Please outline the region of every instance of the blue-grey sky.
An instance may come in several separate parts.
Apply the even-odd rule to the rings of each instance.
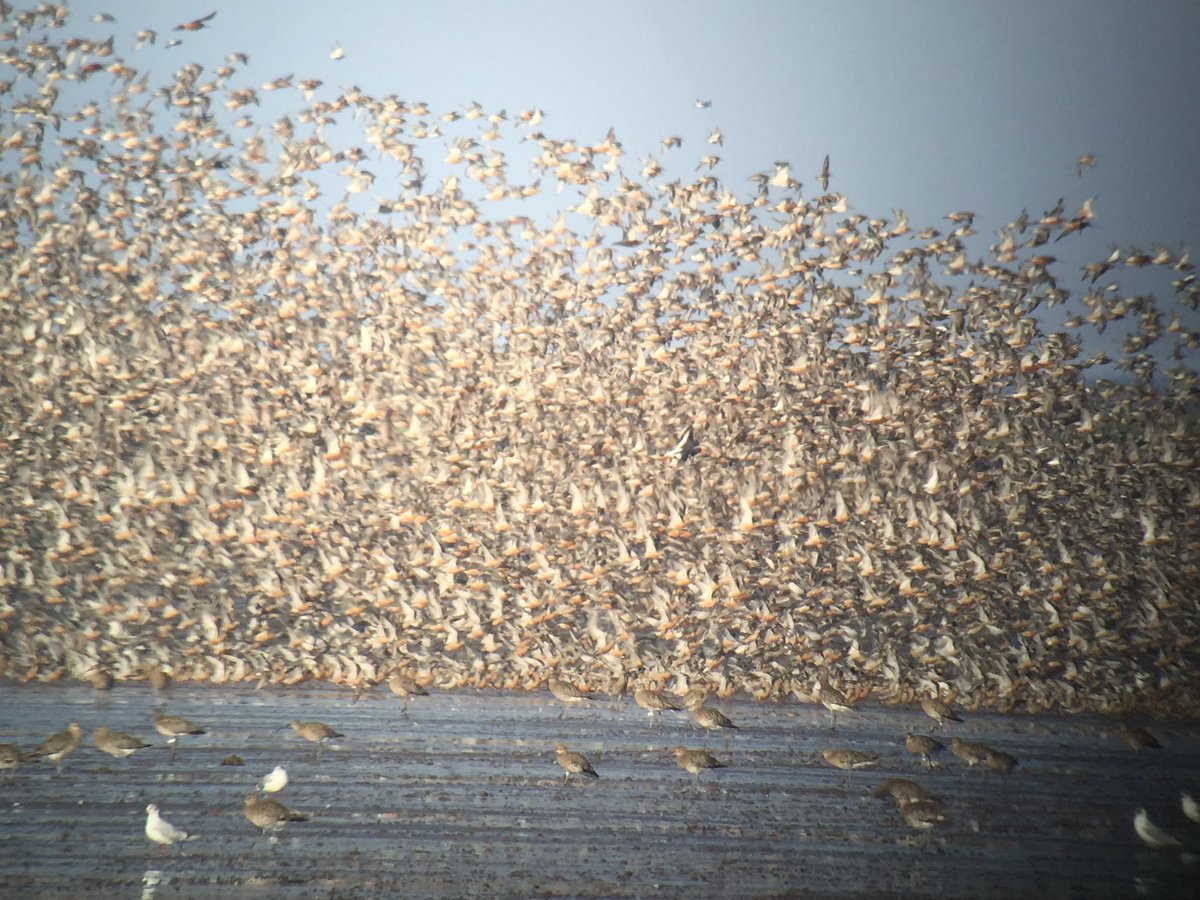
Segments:
[[[824,154],[831,155],[832,188],[847,195],[852,210],[876,217],[903,208],[916,227],[936,223],[951,210],[974,210],[977,230],[986,236],[1026,208],[1037,214],[1065,195],[1068,214],[1095,194],[1096,227],[1054,248],[1060,259],[1080,262],[1103,257],[1111,245],[1199,245],[1200,59],[1193,42],[1200,29],[1200,4],[1190,0],[1133,4],[1108,0],[973,2],[748,2],[611,0],[607,2],[297,2],[128,2],[89,0],[73,4],[76,26],[121,35],[130,64],[165,76],[182,62],[199,61],[211,71],[233,50],[250,54],[244,81],[251,86],[284,75],[322,79],[330,96],[351,83],[369,94],[426,100],[435,114],[477,101],[488,111],[542,108],[546,134],[595,143],[613,126],[628,155],[622,164],[636,173],[635,159],[653,155],[679,175],[692,176],[697,159],[715,152],[722,160],[713,173],[741,196],[753,192],[747,177],[785,159],[809,192]],[[263,96],[262,123],[303,103],[295,90]],[[172,32],[172,26],[216,10],[217,16],[200,32]],[[132,34],[142,28],[156,28],[159,41],[132,54]],[[659,141],[671,133],[683,137],[683,146],[664,155]],[[1097,166],[1076,177],[1075,160],[1093,152]],[[722,148],[705,143],[714,126],[725,135]],[[100,10],[115,15],[117,22],[90,22]],[[344,59],[330,60],[335,44],[344,48]],[[182,46],[165,48],[172,37],[182,37]]]

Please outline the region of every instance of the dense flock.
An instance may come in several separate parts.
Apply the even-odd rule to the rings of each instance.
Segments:
[[[399,671],[425,685],[536,688],[556,674],[596,691],[644,684],[680,695],[697,685],[764,698],[814,700],[821,675],[850,698],[902,703],[933,694],[970,708],[1200,713],[1196,636],[1200,634],[1200,474],[1197,470],[1197,286],[1186,248],[1108,248],[1081,272],[1054,257],[1089,238],[1092,201],[1023,214],[987,241],[964,211],[931,226],[855,212],[820,161],[779,162],[758,173],[724,173],[716,157],[667,137],[652,155],[627,153],[614,131],[582,140],[553,137],[552,112],[446,108],[290,76],[247,84],[244,55],[188,63],[186,35],[217,20],[184,23],[170,36],[105,19],[109,40],[53,3],[17,11],[0,2],[0,353],[0,669],[16,680],[169,675],[176,681],[374,684]],[[1121,286],[1133,269],[1160,272],[1161,291],[1134,295]],[[160,84],[136,60],[170,52],[177,69]]]

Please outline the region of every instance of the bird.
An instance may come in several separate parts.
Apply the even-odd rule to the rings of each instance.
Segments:
[[[981,742],[967,741],[954,737],[951,741],[950,747],[953,754],[967,763],[968,767],[972,767],[980,763],[986,763],[989,754],[993,752],[990,748]]]
[[[244,817],[261,830],[264,836],[271,834],[272,844],[275,839],[274,834],[288,822],[309,820],[307,816],[269,798],[261,798],[254,794],[248,794],[244,800]]]
[[[93,738],[96,748],[116,758],[124,758],[130,756],[138,750],[148,748],[152,746],[138,738],[126,733],[112,731],[105,726],[99,726],[94,733]]]
[[[1084,168],[1090,168],[1096,165],[1094,154],[1089,152],[1079,156],[1076,162],[1077,177],[1082,177],[1082,172]]]
[[[600,778],[590,763],[582,754],[568,750],[564,744],[558,744],[555,749],[557,763],[564,769],[563,785],[565,786],[570,775],[577,774],[590,778]]]
[[[820,702],[831,714],[831,730],[836,728],[836,716],[838,712],[851,712],[855,706],[846,698],[844,694],[829,683],[827,676],[823,671],[818,678]]]
[[[1115,733],[1127,746],[1136,751],[1143,749],[1162,749],[1162,745],[1155,736],[1143,728],[1122,723],[1118,728]]]
[[[401,709],[402,713],[407,710],[409,698],[416,696],[428,696],[428,691],[412,678],[397,671],[392,673],[388,680],[388,686],[393,695],[405,701]]]
[[[9,771],[9,778],[12,778],[12,772],[28,758],[13,744],[4,743],[0,745],[0,771]]]
[[[902,817],[909,826],[919,830],[930,830],[935,824],[946,821],[939,802],[932,799],[917,799],[898,803],[898,807]]]
[[[984,760],[985,763],[990,770],[1006,775],[1010,773],[1018,765],[1018,760],[1013,756],[1007,753],[989,748]]]
[[[1139,838],[1149,847],[1158,849],[1180,847],[1181,841],[1150,821],[1145,807],[1138,809],[1134,817],[1134,829]]]
[[[962,722],[961,718],[952,710],[949,704],[937,698],[929,697],[923,697],[920,702],[921,709],[928,717],[934,720],[941,726],[947,721]]]
[[[318,745],[318,756],[323,747],[324,743],[332,739],[344,737],[342,733],[338,732],[328,725],[317,721],[302,721],[296,720],[289,723],[294,732],[302,738]]]
[[[888,778],[873,791],[873,797],[880,799],[890,797],[898,804],[920,800],[936,800],[935,796],[925,788],[910,780],[901,778]]]
[[[1190,793],[1183,791],[1181,794],[1181,804],[1182,810],[1186,818],[1195,823],[1200,824],[1200,806]]]
[[[705,749],[690,749],[680,746],[672,750],[675,757],[677,766],[694,776],[694,782],[698,785],[700,772],[705,769],[725,768],[726,764],[720,762]]]
[[[192,836],[161,818],[158,806],[152,803],[147,805],[145,809],[147,816],[145,827],[145,835],[150,841],[158,844],[160,855],[164,854],[168,846],[177,842],[188,840]]]
[[[830,177],[830,158],[827,153],[824,157],[820,171],[817,178],[821,185],[823,191],[827,191]]]
[[[56,774],[61,774],[63,758],[75,750],[80,743],[82,731],[78,723],[70,723],[66,729],[49,737],[36,747],[28,756],[33,757],[46,757],[56,762]]]
[[[915,734],[907,734],[905,740],[905,746],[909,753],[921,756],[928,767],[932,768],[931,757],[944,749],[944,744],[931,736]]]
[[[703,109],[710,108],[712,104],[712,101],[707,99],[700,99],[696,99],[694,104],[697,109]]]
[[[98,691],[108,691],[113,687],[114,679],[111,673],[99,666],[94,666],[89,679],[93,688]]]
[[[284,789],[289,782],[289,778],[286,768],[280,765],[276,767],[258,782],[257,789],[267,793],[276,793]]]
[[[551,694],[557,699],[569,705],[577,704],[590,699],[589,694],[567,681],[552,675],[547,680],[547,686]],[[562,714],[560,711],[560,719]]]
[[[661,692],[644,687],[636,687],[633,693],[635,703],[647,712],[652,722],[660,711],[680,711],[680,706],[663,696]]]
[[[170,685],[170,677],[157,665],[147,665],[145,669],[145,674],[146,680],[149,685],[156,693],[167,689]]]
[[[738,726],[720,711],[713,707],[701,704],[692,707],[690,711],[691,719],[695,725],[709,731],[718,731],[724,729],[738,730]]]
[[[171,759],[174,760],[178,738],[187,735],[202,735],[208,732],[181,716],[167,714],[161,705],[153,710],[153,719],[155,730],[160,734],[168,738],[168,744],[172,747]]]
[[[667,453],[667,457],[675,459],[677,465],[680,465],[692,457],[698,454],[700,450],[700,445],[694,435],[693,425],[688,425],[675,444]]]
[[[215,11],[207,15],[175,26],[173,30],[178,31],[196,31],[205,28],[207,23],[213,19],[217,13]]]
[[[822,751],[822,755],[826,762],[838,769],[851,770],[868,767],[877,763],[879,758],[877,754],[846,748],[828,748]]]

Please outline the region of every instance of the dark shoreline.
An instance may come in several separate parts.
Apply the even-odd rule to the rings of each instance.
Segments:
[[[18,685],[0,683],[0,740],[28,749],[72,720],[84,726],[85,742],[65,760],[62,778],[47,761],[21,767],[0,789],[0,890],[11,896],[83,895],[143,887],[143,896],[677,896],[756,895],[928,896],[1131,895],[1141,889],[1161,897],[1189,881],[1178,851],[1150,851],[1133,835],[1132,814],[1145,805],[1153,820],[1194,847],[1198,836],[1179,810],[1179,792],[1200,785],[1200,731],[1185,722],[1146,722],[1166,749],[1136,753],[1112,736],[1114,722],[1092,716],[1030,717],[964,713],[965,723],[939,731],[917,710],[872,707],[839,717],[835,732],[824,709],[810,705],[715,700],[741,730],[707,738],[708,748],[730,768],[703,774],[698,790],[675,765],[668,748],[706,743],[683,717],[667,714],[655,726],[628,698],[563,710],[548,694],[459,691],[412,699],[405,716],[400,702],[378,690],[355,703],[349,692],[324,688],[174,687],[163,696],[137,685],[100,693],[79,685]],[[1021,761],[1009,778],[970,769],[945,752],[932,772],[902,747],[906,731],[983,740]],[[241,815],[241,799],[277,764],[287,764],[292,781],[279,797],[312,819],[286,826],[275,849]],[[871,791],[886,777],[912,778],[945,799],[948,821],[925,836],[906,826],[891,803],[871,798]],[[210,731],[181,741],[175,764],[149,722],[151,709],[160,700]],[[112,760],[91,746],[91,732],[100,724],[134,733],[155,745],[129,760]],[[160,856],[142,833],[149,802],[159,804],[164,818],[198,836]],[[563,788],[552,748],[560,741],[588,756],[601,778]],[[822,763],[819,752],[830,745],[881,753],[879,767],[845,774]],[[285,724],[295,718],[326,721],[347,736],[321,751],[295,737]],[[245,768],[220,765],[231,752],[243,757]]]

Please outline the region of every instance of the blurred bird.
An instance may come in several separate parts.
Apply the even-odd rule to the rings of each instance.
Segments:
[[[289,782],[287,770],[282,766],[276,766],[271,772],[266,775],[258,782],[257,789],[267,793],[276,793],[284,789]]]
[[[174,27],[174,31],[195,31],[200,30],[206,27],[206,23],[212,20],[217,13],[214,11],[206,16],[183,23]]]
[[[1150,821],[1145,807],[1137,809],[1134,819],[1134,829],[1140,839],[1148,846],[1152,848],[1172,848],[1182,846],[1180,841]]]
[[[145,835],[150,841],[158,844],[160,855],[164,854],[168,846],[177,842],[188,840],[190,835],[161,818],[159,808],[154,804],[148,804],[145,809],[147,816],[145,827]]]

